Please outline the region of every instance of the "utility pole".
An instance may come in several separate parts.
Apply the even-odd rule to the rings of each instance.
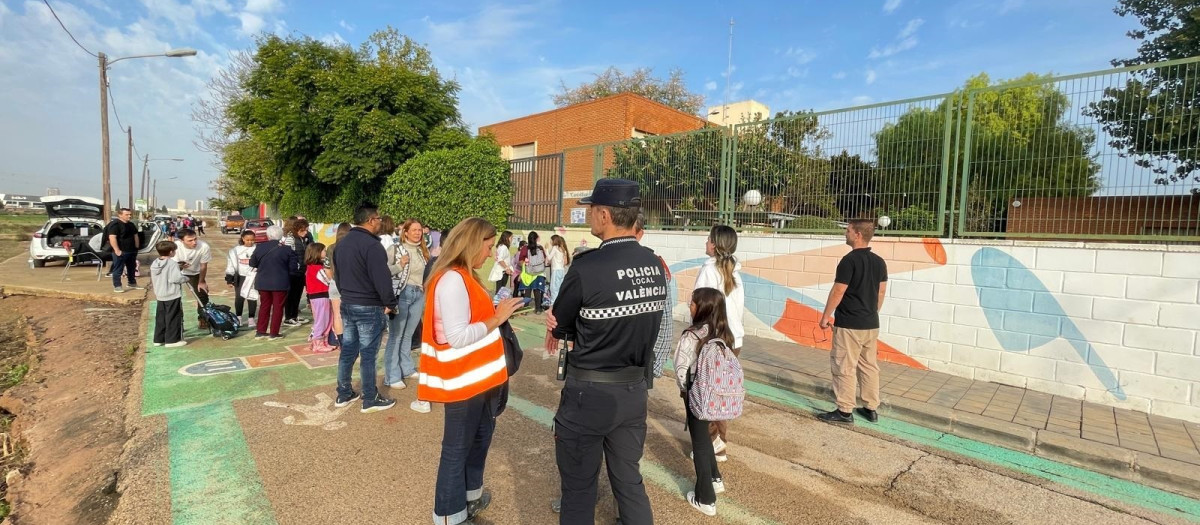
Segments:
[[[128,141],[127,145],[128,155],[128,206],[132,209],[136,209],[134,198],[133,199],[134,191],[132,177],[133,163],[132,126],[129,126],[127,130]]]
[[[727,68],[726,77],[726,83],[724,95],[724,99],[722,109],[722,126],[728,126],[728,121],[727,115],[730,93],[730,87],[732,72],[732,54],[734,23],[734,19],[730,18],[730,25]]]
[[[157,180],[154,180],[152,186],[153,186],[152,193],[152,202],[154,206],[157,206],[156,187]]]
[[[145,154],[143,161],[143,170],[140,181],[140,189],[139,194],[143,200],[145,200],[148,204],[147,186],[147,182],[148,178],[147,174],[148,164],[148,154]]]
[[[107,74],[108,61],[106,53],[98,52],[99,68],[99,78],[102,160],[102,187],[103,201],[102,220],[106,225],[111,217],[111,209],[112,203],[110,181],[110,143],[108,119]]]

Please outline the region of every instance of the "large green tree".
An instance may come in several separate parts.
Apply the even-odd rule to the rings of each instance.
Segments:
[[[1101,122],[1111,146],[1136,158],[1135,164],[1151,171],[1156,184],[1166,185],[1183,182],[1200,182],[1200,151],[1196,138],[1200,131],[1200,64],[1194,63],[1141,69],[1129,73],[1123,86],[1105,88],[1103,99],[1089,105],[1086,112]],[[1114,11],[1119,15],[1136,17],[1143,28],[1126,33],[1131,38],[1140,42],[1136,58],[1112,60],[1114,66],[1138,66],[1200,55],[1200,3],[1196,0],[1120,0]],[[1192,187],[1193,194],[1200,194],[1200,187]]]
[[[985,73],[968,79],[963,90],[956,93],[934,109],[914,108],[905,113],[894,123],[887,124],[875,135],[877,176],[874,195],[890,209],[936,210],[941,191],[942,162],[947,104],[952,125],[951,143],[960,145],[958,156],[950,156],[951,164],[961,169],[966,140],[956,140],[958,118],[966,116],[966,91],[974,90],[974,107],[970,124],[970,156],[967,219],[971,231],[1003,231],[1008,203],[1014,197],[1053,197],[1090,195],[1100,188],[1099,166],[1092,151],[1096,138],[1090,129],[1068,123],[1064,118],[1070,107],[1068,98],[1049,82],[1038,82],[1045,77],[1032,74],[993,84]],[[1000,90],[983,87],[1011,85]],[[958,187],[955,180],[947,188]]]
[[[283,215],[299,213],[319,221],[345,220],[350,197],[375,194],[398,167],[422,151],[460,146],[470,139],[456,109],[458,84],[440,77],[427,50],[391,28],[375,33],[357,49],[345,45],[333,45],[307,37],[281,37],[269,34],[259,38],[249,71],[236,76],[244,93],[229,100],[225,110],[234,139],[220,149],[227,181],[217,183],[224,197],[277,203]]]

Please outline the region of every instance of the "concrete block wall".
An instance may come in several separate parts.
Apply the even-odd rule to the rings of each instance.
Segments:
[[[894,362],[1172,417],[1200,423],[1200,246],[879,238],[871,245],[889,263],[889,286],[881,317],[881,358]],[[747,334],[829,348],[816,323],[830,289],[838,260],[849,250],[840,237],[742,234],[737,249],[747,284]],[[675,317],[686,319],[686,299],[703,258],[705,233],[648,232],[643,241],[671,264],[681,299]]]

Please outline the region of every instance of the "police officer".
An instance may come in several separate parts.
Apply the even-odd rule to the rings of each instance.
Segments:
[[[569,268],[546,324],[556,338],[575,341],[567,359],[565,382],[555,420],[556,457],[561,479],[562,500],[559,524],[593,524],[601,459],[606,459],[610,481],[623,525],[641,525],[653,523],[652,513],[639,468],[647,430],[647,391],[652,378],[654,358],[653,350],[666,300],[666,281],[659,258],[634,239],[634,224],[639,214],[640,202],[638,184],[625,179],[603,179],[596,182],[592,195],[579,201],[590,206],[588,218],[592,234],[603,240],[598,248],[580,255]]]

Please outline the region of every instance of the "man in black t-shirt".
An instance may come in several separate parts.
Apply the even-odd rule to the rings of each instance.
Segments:
[[[115,293],[120,293],[124,292],[121,278],[122,270],[126,271],[130,291],[137,289],[136,276],[137,255],[140,249],[140,240],[137,226],[131,223],[132,211],[128,208],[122,208],[118,211],[117,220],[110,222],[105,228],[103,234],[113,251],[112,279]]]
[[[853,410],[874,424],[878,418],[876,411],[880,402],[879,389],[879,369],[877,359],[877,342],[880,323],[878,313],[883,304],[886,290],[887,270],[885,261],[867,247],[874,233],[874,221],[869,219],[850,220],[845,233],[846,243],[853,249],[838,263],[835,279],[819,324],[823,330],[833,324],[831,365],[837,409],[817,416],[820,420],[835,423],[854,423]],[[864,407],[856,408],[856,391],[861,385]]]

